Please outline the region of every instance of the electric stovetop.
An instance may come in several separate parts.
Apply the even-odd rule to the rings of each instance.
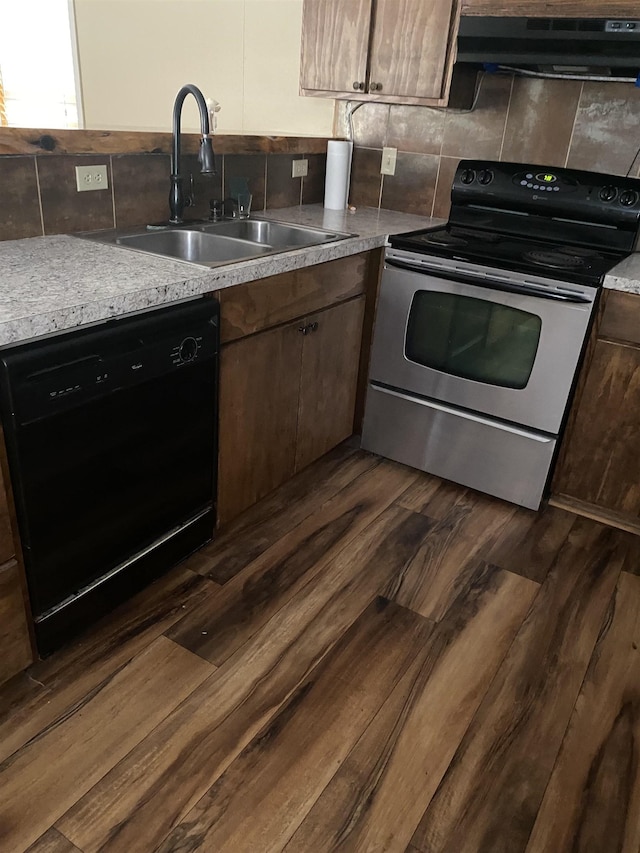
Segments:
[[[604,250],[566,244],[557,245],[547,240],[535,240],[447,225],[437,228],[397,235],[390,238],[390,244],[394,248],[451,259],[457,259],[501,269],[533,274],[594,286],[600,285],[606,274],[623,259],[628,256],[629,252]]]
[[[598,287],[607,273],[636,249],[640,227],[640,179],[563,168],[559,169],[528,164],[462,160],[457,168],[451,191],[451,212],[447,225],[393,236],[389,241],[393,248],[505,270]]]

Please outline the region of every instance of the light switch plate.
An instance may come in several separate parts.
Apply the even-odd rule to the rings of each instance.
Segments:
[[[394,175],[396,170],[397,150],[396,148],[388,147],[383,148],[381,167],[380,172],[384,175]]]
[[[81,192],[85,191],[104,190],[108,189],[107,165],[94,165],[92,166],[75,166],[77,191]]]
[[[300,177],[304,177],[308,175],[308,159],[296,159],[292,161],[292,178]]]

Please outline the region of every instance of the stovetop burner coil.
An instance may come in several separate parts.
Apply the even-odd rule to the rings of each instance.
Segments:
[[[566,250],[538,250],[525,252],[523,257],[527,260],[535,264],[546,267],[556,269],[575,269],[585,265],[585,259],[576,255],[565,249]]]

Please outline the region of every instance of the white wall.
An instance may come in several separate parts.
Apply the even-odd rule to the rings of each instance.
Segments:
[[[174,96],[184,83],[194,83],[223,106],[218,115],[218,133],[318,135],[332,136],[334,100],[299,97],[298,90],[302,0],[74,0],[85,123],[86,128],[125,130],[170,130]],[[187,99],[183,114],[183,129],[196,131],[199,125],[194,100]]]

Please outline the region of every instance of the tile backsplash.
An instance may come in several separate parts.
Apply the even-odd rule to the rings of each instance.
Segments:
[[[532,163],[547,166],[563,166],[626,175],[640,146],[640,89],[625,83],[599,83],[564,80],[547,80],[501,75],[484,75],[474,110],[463,112],[411,106],[367,104],[357,108],[352,117],[355,144],[351,183],[350,204],[371,206],[446,218],[449,211],[451,186],[456,167],[461,157]],[[399,149],[395,176],[380,176],[380,166],[384,145]],[[338,130],[347,136],[344,104],[339,105]],[[639,156],[630,174],[640,176]]]
[[[0,202],[2,206],[0,221],[0,240],[118,227],[128,227],[167,220],[168,212],[170,157],[165,153],[60,154],[50,155],[0,155]],[[209,212],[209,199],[223,199],[231,176],[246,177],[253,196],[252,210],[258,213],[266,208],[284,207],[300,203],[317,203],[323,200],[326,158],[324,154],[249,153],[216,155],[217,176],[203,176],[199,171],[196,155],[187,154],[181,159],[185,193],[189,188],[189,174],[193,173],[195,206],[185,210],[185,219],[207,217]],[[103,165],[107,166],[109,189],[92,192],[77,192],[75,174],[76,165]],[[292,160],[301,157],[308,159],[308,175],[303,178],[292,178]]]

